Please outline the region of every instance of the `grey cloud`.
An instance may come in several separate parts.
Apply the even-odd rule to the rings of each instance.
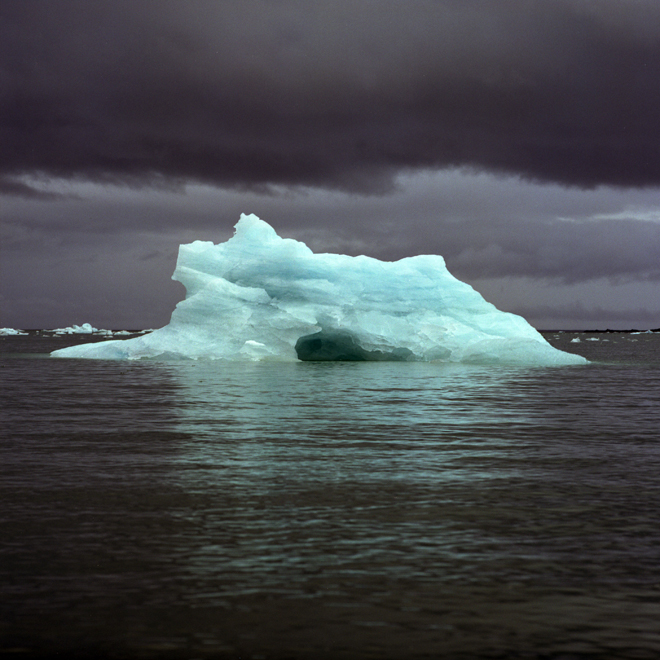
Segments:
[[[452,273],[462,279],[525,277],[569,284],[607,278],[611,283],[660,281],[660,221],[637,219],[648,215],[643,209],[657,208],[660,202],[657,191],[631,192],[601,189],[596,191],[567,190],[559,186],[533,186],[515,179],[445,173],[427,177],[412,177],[394,194],[382,196],[360,196],[337,193],[285,193],[273,195],[194,188],[187,195],[166,191],[121,193],[111,190],[88,199],[64,198],[56,202],[22,201],[6,205],[3,250],[36,250],[40,245],[51,251],[57,245],[79,246],[80,250],[106,242],[124,240],[147,246],[146,255],[168,240],[170,260],[178,243],[196,239],[226,241],[241,212],[255,212],[273,225],[280,234],[305,241],[316,251],[335,251],[392,260],[421,253],[443,254]],[[626,212],[633,199],[638,205]],[[82,189],[73,187],[72,194]]]
[[[8,196],[45,201],[61,199],[64,196],[56,192],[41,190],[20,180],[15,180],[9,177],[4,178],[0,177],[0,195],[4,195]]]
[[[636,308],[623,310],[611,308],[604,308],[599,305],[588,308],[579,302],[569,305],[556,305],[526,306],[513,311],[528,318],[553,318],[559,321],[580,319],[582,322],[591,321],[599,324],[603,321],[617,322],[622,321],[627,322],[633,319],[648,324],[658,323],[660,319],[660,309]]]
[[[546,278],[567,284],[605,278],[616,284],[628,281],[660,281],[660,224],[653,222],[623,221],[579,222],[548,221],[538,224],[512,223],[508,232],[491,227],[479,227],[470,235],[469,246],[456,235],[447,257],[448,263],[453,269],[467,277],[500,277],[504,276]]]
[[[418,168],[467,167],[586,187],[601,184],[628,186],[660,185],[660,33],[660,5],[649,2],[551,0],[370,2],[261,2],[219,3],[208,1],[139,0],[92,3],[74,0],[52,3],[25,0],[0,7],[0,135],[3,145],[0,174],[6,181],[30,173],[93,181],[153,185],[163,181],[202,181],[224,186],[305,185],[375,192],[388,191],[397,172]]]

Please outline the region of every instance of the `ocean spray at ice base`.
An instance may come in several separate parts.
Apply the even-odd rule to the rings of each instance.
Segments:
[[[441,256],[423,255],[386,263],[370,257],[313,253],[303,242],[279,237],[271,226],[253,215],[242,215],[230,240],[221,244],[199,241],[181,246],[173,278],[186,286],[186,299],[178,304],[168,325],[142,337],[74,346],[52,352],[52,356],[101,359],[176,358],[211,358],[233,360],[374,360],[435,361],[544,365],[585,364],[585,358],[553,349],[540,334],[521,317],[498,310],[471,287],[450,275]]]

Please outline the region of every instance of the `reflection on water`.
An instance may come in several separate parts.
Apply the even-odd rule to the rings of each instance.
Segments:
[[[624,361],[557,369],[511,369],[406,363],[322,363],[229,365],[216,362],[136,363],[3,359],[3,440],[1,444],[0,646],[25,656],[86,651],[95,657],[306,658],[407,657],[657,658],[660,654],[660,500],[657,485],[660,369]]]

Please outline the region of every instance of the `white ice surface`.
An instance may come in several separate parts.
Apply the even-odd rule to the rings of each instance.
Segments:
[[[521,317],[498,310],[471,287],[451,276],[441,256],[428,255],[406,258],[396,262],[384,262],[368,257],[313,253],[303,242],[279,237],[271,226],[254,215],[242,215],[230,240],[221,244],[199,241],[180,246],[178,261],[173,277],[187,287],[186,299],[178,304],[168,325],[141,337],[75,346],[53,352],[53,356],[109,359],[166,358],[211,358],[233,360],[274,360],[295,361],[300,356],[307,359],[381,359],[549,365],[585,364],[584,358],[555,349]]]

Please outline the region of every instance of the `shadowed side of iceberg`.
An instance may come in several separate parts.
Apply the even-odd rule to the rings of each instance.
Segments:
[[[181,246],[174,278],[186,287],[186,299],[178,304],[168,325],[142,337],[70,347],[53,352],[52,356],[106,359],[177,358],[210,358],[232,360],[261,360],[442,361],[558,365],[587,363],[584,358],[555,349],[521,317],[498,310],[471,287],[450,275],[441,256],[423,255],[386,263],[369,257],[314,253],[302,242],[279,237],[272,227],[253,215],[242,215],[232,239],[220,244],[198,241]]]

